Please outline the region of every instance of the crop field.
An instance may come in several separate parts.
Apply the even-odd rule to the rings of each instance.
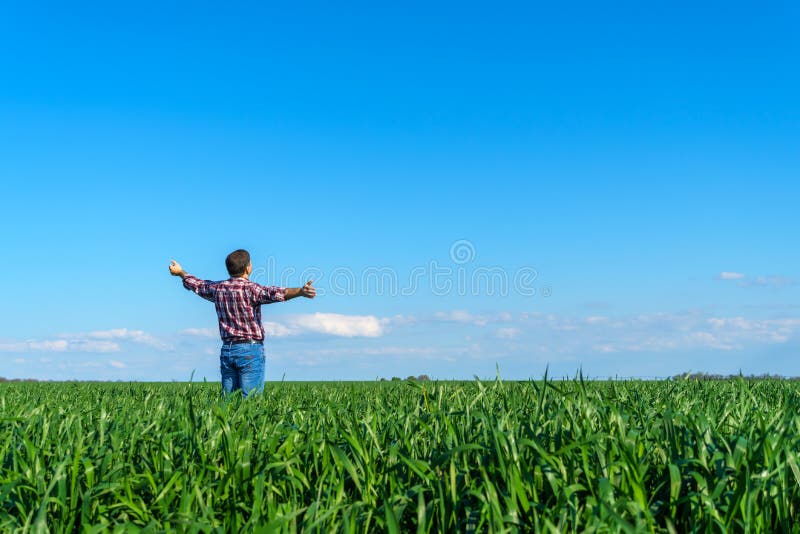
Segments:
[[[383,532],[500,531],[793,531],[800,522],[800,400],[798,383],[774,380],[585,382],[579,379],[559,381],[312,383],[268,383],[263,397],[222,399],[217,384],[8,383],[0,385],[0,531],[96,532],[110,530]]]

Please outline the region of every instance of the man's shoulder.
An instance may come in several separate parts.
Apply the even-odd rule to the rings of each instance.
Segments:
[[[216,283],[221,287],[238,288],[236,289],[248,288],[246,289],[256,288],[260,288],[262,285],[243,278],[231,278]]]
[[[238,284],[235,284],[231,279],[222,280],[211,282],[212,285],[218,290],[234,289]]]

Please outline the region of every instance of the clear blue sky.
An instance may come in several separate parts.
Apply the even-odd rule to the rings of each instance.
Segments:
[[[283,4],[104,3],[15,3],[0,7],[0,178],[4,201],[0,211],[3,293],[0,321],[0,377],[165,380],[218,376],[214,309],[166,274],[170,257],[203,278],[225,278],[223,256],[239,246],[251,250],[259,282],[301,285],[303,270],[315,269],[321,297],[266,307],[268,379],[363,379],[424,373],[440,378],[502,375],[511,378],[539,377],[547,365],[557,374],[660,376],[691,370],[800,374],[800,256],[797,245],[800,192],[800,10],[790,2],[576,3],[441,3]],[[470,281],[486,267],[509,278],[524,269],[536,269],[531,291],[434,291],[428,281],[432,263]],[[425,272],[419,284],[400,295],[361,281],[378,267],[406,286],[416,268]],[[334,275],[346,271],[358,282],[352,292],[333,291]],[[468,262],[450,256],[456,247],[465,246]]]

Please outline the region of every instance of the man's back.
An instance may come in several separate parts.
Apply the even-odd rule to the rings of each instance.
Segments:
[[[263,341],[265,336],[261,320],[261,305],[285,300],[286,288],[274,286],[263,286],[240,277],[233,277],[227,280],[217,282],[201,280],[191,275],[186,275],[182,281],[185,288],[214,303],[216,308],[218,318],[220,334],[223,341],[228,343],[242,340]]]

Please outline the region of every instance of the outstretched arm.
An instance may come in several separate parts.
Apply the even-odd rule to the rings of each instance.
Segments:
[[[308,298],[314,298],[316,295],[316,290],[312,285],[313,281],[309,280],[302,288],[287,288],[275,286],[256,286],[259,288],[255,296],[256,303],[261,304],[267,304],[275,302],[281,302],[301,296]]]
[[[196,277],[185,272],[179,263],[172,259],[169,266],[170,273],[174,276],[178,276],[183,280],[183,284],[186,289],[192,291],[201,297],[212,302],[214,301],[214,287],[217,283],[210,281],[203,281]]]
[[[287,288],[286,291],[284,300],[288,300],[300,296],[312,299],[316,296],[316,289],[312,285],[314,280],[309,280],[303,287],[299,288]]]

